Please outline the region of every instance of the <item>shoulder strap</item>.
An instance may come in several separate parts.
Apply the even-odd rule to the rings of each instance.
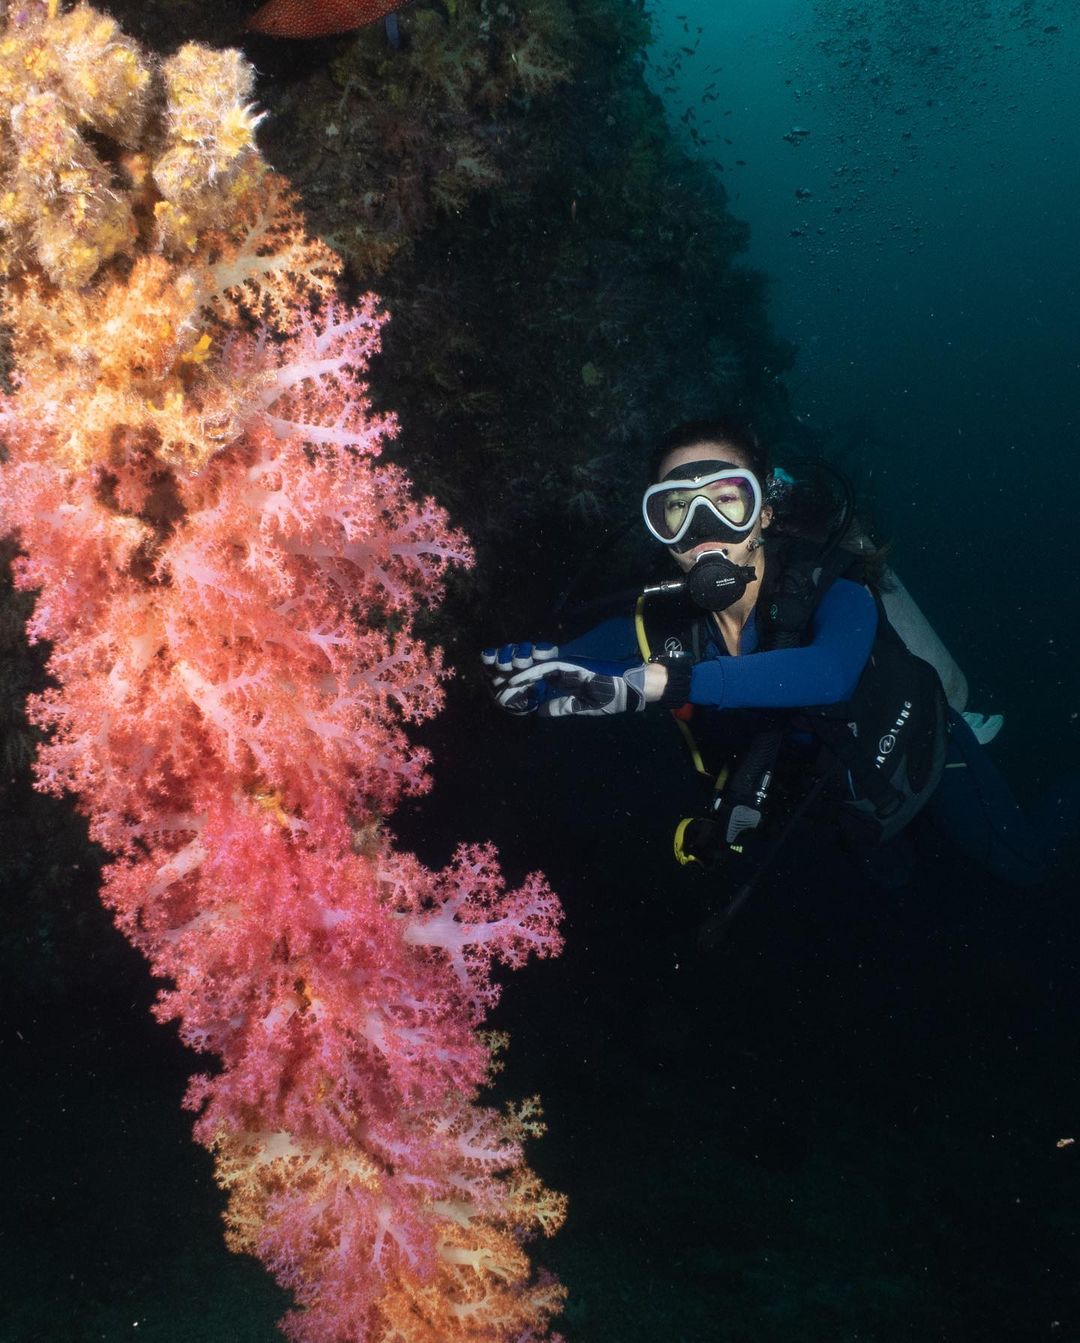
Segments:
[[[831,585],[847,567],[848,559],[831,555],[823,561],[818,548],[792,538],[782,538],[767,554],[766,584],[756,610],[759,623],[759,646],[762,652],[797,647],[803,643],[817,607]],[[771,714],[767,723],[753,738],[732,772],[724,791],[726,808],[730,811],[733,826],[741,821],[743,828],[757,827],[775,770],[777,761],[794,716],[790,711]]]
[[[766,579],[757,607],[757,617],[761,651],[798,646],[803,642],[818,605],[837,578],[846,575],[853,558],[845,552],[835,551],[822,559],[819,547],[795,537],[782,537],[766,545]]]

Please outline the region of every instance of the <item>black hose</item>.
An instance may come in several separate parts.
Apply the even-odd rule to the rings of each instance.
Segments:
[[[715,950],[723,942],[734,919],[747,902],[763,876],[779,854],[796,823],[820,794],[832,775],[829,770],[818,777],[814,784],[794,808],[781,828],[771,842],[750,876],[734,893],[722,910],[709,916],[699,927],[697,938],[699,945],[706,950]]]

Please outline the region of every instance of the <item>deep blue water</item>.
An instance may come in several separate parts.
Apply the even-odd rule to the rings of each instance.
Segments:
[[[943,847],[926,851],[916,883],[891,895],[866,884],[809,829],[796,835],[720,950],[703,952],[695,933],[717,892],[671,863],[671,825],[700,799],[668,723],[547,725],[499,720],[461,677],[442,720],[424,732],[438,759],[436,792],[394,820],[401,841],[440,865],[457,838],[495,838],[512,873],[544,866],[568,909],[564,958],[514,975],[498,1018],[513,1034],[506,1091],[543,1094],[551,1130],[533,1154],[543,1176],[572,1197],[568,1226],[537,1254],[570,1285],[569,1343],[1076,1343],[1080,1338],[1080,1117],[1077,881],[1068,870],[1037,891],[1009,890]],[[752,226],[750,260],[770,275],[773,323],[800,348],[788,385],[797,414],[851,439],[853,467],[894,547],[894,562],[970,676],[974,707],[1007,715],[995,754],[1025,801],[1074,768],[1078,728],[1076,471],[1080,287],[1075,69],[1080,55],[1080,5],[1063,1],[820,3],[805,0],[664,0],[649,71],[690,147],[721,167],[734,210]],[[4,1108],[1,1342],[271,1343],[284,1300],[257,1266],[225,1252],[207,1155],[193,1147],[179,1101],[192,1061],[149,1016],[146,973],[96,908],[90,882],[80,906],[108,970],[56,1010],[8,993],[3,1040],[11,1089]]]

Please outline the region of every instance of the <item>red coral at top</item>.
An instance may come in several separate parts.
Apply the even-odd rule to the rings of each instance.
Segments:
[[[249,30],[271,36],[285,38],[314,38],[346,32],[374,23],[402,5],[405,0],[268,0],[247,23]]]

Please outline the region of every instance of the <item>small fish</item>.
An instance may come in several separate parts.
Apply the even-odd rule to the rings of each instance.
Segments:
[[[250,31],[269,36],[285,38],[316,38],[349,31],[375,23],[403,5],[404,0],[267,0],[246,24]]]

